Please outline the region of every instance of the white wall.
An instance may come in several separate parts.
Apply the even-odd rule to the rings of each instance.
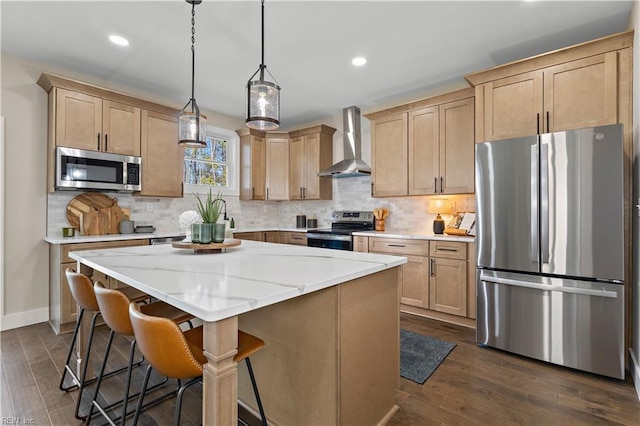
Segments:
[[[5,181],[4,204],[4,283],[2,328],[6,329],[18,324],[43,322],[48,319],[48,245],[42,240],[46,227],[46,175],[47,99],[46,94],[35,82],[39,75],[39,70],[21,63],[14,58],[3,55],[1,67],[2,73],[2,88],[1,115],[5,117],[4,176]]]
[[[639,210],[635,208],[635,204],[639,203],[640,193],[640,145],[638,111],[640,111],[640,79],[639,75],[640,67],[640,7],[637,1],[632,6],[629,28],[635,29],[634,38],[633,71],[633,101],[632,105],[633,111],[633,173],[632,177],[633,197],[631,205],[634,206],[631,213],[633,218],[632,229],[633,234],[632,239],[633,252],[632,311],[631,315],[632,339],[630,351],[631,362],[629,366],[639,399],[640,399],[640,219],[638,215]]]

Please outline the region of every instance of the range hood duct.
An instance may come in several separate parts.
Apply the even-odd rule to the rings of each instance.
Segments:
[[[339,178],[370,175],[371,173],[371,167],[361,159],[361,113],[359,107],[353,106],[343,109],[343,137],[344,159],[318,174],[321,177],[328,177]]]

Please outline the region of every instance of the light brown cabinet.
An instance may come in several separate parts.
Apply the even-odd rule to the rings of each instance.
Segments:
[[[176,136],[178,132],[178,121],[177,117],[146,110],[142,110],[141,130],[142,177],[142,190],[139,195],[165,197],[183,197],[184,166],[184,155],[183,150],[177,143]]]
[[[82,93],[55,87],[52,95],[55,99],[55,145],[60,146],[138,156],[140,155],[140,108]]]
[[[332,180],[328,178],[321,178],[317,176],[320,171],[331,166],[333,162],[333,134],[337,130],[323,124],[306,129],[290,132],[289,191],[289,200],[332,200]]]
[[[365,252],[363,253],[369,252],[369,246],[368,248],[369,241],[369,237],[363,236],[354,236],[353,239],[353,251],[358,252]]]
[[[371,237],[369,240],[369,253],[376,253],[389,254],[407,257],[408,262],[401,267],[399,287],[401,304],[425,308],[429,308],[429,279],[428,275],[429,265],[429,242],[424,240],[416,240],[385,238]]]
[[[266,155],[265,132],[245,128],[237,131],[240,137],[240,200],[265,200],[266,196]]]
[[[368,241],[368,252],[405,256],[408,262],[400,268],[399,284],[401,311],[417,315],[471,327],[475,327],[476,312],[475,307],[475,248],[473,243],[455,241],[403,239],[380,237],[357,237]]]
[[[409,163],[408,172],[409,176],[408,195],[449,194],[474,193],[474,97],[470,97],[432,107],[411,111],[408,118],[409,132],[408,131]]]
[[[610,52],[593,56],[526,73],[490,81],[477,87],[483,92],[484,131],[483,140],[493,140],[617,123],[617,52]]]
[[[372,197],[416,195],[474,193],[474,89],[466,89],[461,91],[455,92],[387,110],[367,115],[372,121]]]
[[[625,32],[519,61],[466,75],[467,81],[476,88],[476,141],[480,142],[624,122],[629,119],[630,47],[632,43],[632,32]]]
[[[407,125],[408,119],[406,113],[400,113],[377,119],[373,119],[371,125],[372,180],[371,195],[377,197],[404,195],[408,195],[408,183],[407,179],[408,167],[408,130]]]
[[[233,237],[235,239],[245,240],[260,241],[265,241],[264,231],[258,231],[256,232],[234,232]]]
[[[183,196],[183,152],[177,144],[178,135],[177,124],[178,111],[174,109],[106,89],[50,74],[43,73],[37,82],[48,94],[48,112],[47,183],[49,192],[55,191],[55,148],[61,146],[88,150],[108,152],[142,157],[142,191],[139,195],[178,197]]]
[[[459,242],[430,241],[430,265],[429,269],[430,291],[430,298],[429,309],[460,316],[467,316],[467,244]]]
[[[306,232],[298,232],[284,231],[280,231],[280,243],[304,246],[308,245],[307,244],[307,237]]]
[[[150,244],[148,238],[139,240],[132,240],[105,242],[61,244],[51,244],[49,250],[50,263],[49,304],[49,323],[56,334],[70,332],[74,330],[77,313],[77,305],[71,294],[66,278],[65,272],[68,267],[75,271],[77,267],[77,262],[69,257],[69,252],[74,251],[121,247],[141,246]],[[106,286],[110,288],[118,288],[125,285],[82,264],[82,273],[91,277],[92,281],[100,280]]]
[[[289,200],[289,140],[288,136],[266,134],[266,170],[265,174],[266,186],[266,200]]]

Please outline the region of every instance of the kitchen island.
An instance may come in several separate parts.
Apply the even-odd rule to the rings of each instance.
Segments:
[[[79,262],[188,312],[204,321],[206,363],[203,383],[203,425],[237,425],[237,399],[256,409],[246,372],[239,375],[233,357],[237,350],[237,328],[262,338],[268,346],[251,357],[267,416],[271,424],[327,425],[332,424],[385,424],[397,409],[395,398],[399,377],[399,316],[398,267],[407,261],[404,257],[360,253],[248,241],[243,241],[241,245],[223,253],[194,254],[193,250],[174,249],[170,245],[117,248],[104,250],[73,252],[69,256]]]

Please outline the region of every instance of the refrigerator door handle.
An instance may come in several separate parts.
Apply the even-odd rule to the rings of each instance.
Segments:
[[[531,209],[530,216],[531,223],[530,240],[530,260],[534,263],[539,263],[538,244],[538,218],[537,214],[538,208],[538,149],[537,145],[531,145],[530,178]]]
[[[553,291],[583,295],[611,298],[617,298],[617,293],[612,291],[569,287],[558,285],[550,285],[534,283],[506,278],[492,277],[488,277],[481,273],[480,276],[481,281],[527,288],[538,290]]]
[[[548,156],[549,146],[544,140],[540,145],[541,152],[540,157],[540,238],[542,263],[549,263],[550,256],[549,249],[549,175],[549,160]]]

